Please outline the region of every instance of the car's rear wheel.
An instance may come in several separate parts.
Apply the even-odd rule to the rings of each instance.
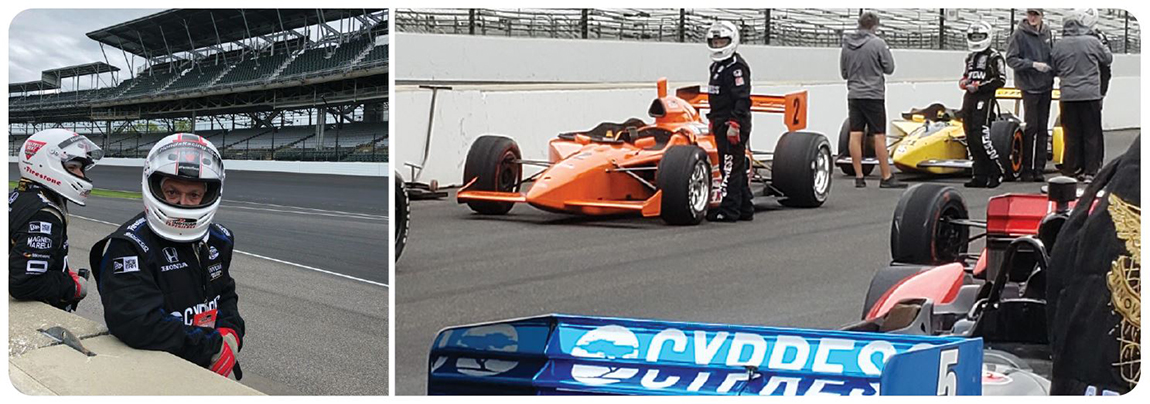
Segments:
[[[522,174],[521,153],[516,143],[510,138],[499,136],[481,136],[471,145],[464,168],[464,184],[475,182],[467,189],[481,191],[518,192]],[[468,201],[467,205],[477,213],[494,215],[505,214],[515,205],[511,202],[483,201]]]
[[[674,225],[694,225],[700,223],[705,216],[709,202],[711,181],[712,176],[710,163],[705,152],[697,146],[677,145],[669,148],[664,154],[657,168],[656,177],[657,187],[662,191],[661,216],[666,223]]]
[[[780,137],[774,151],[771,177],[773,186],[783,194],[779,202],[788,207],[817,207],[822,205],[829,195],[831,187],[833,163],[827,139],[821,134],[809,132],[787,132]]]
[[[838,156],[843,157],[850,157],[849,148],[850,131],[849,124],[849,119],[844,121],[840,131],[838,142]],[[873,158],[876,156],[873,139],[864,135],[863,142],[863,158]],[[852,164],[843,164],[838,166],[844,175],[855,177],[855,171]],[[870,175],[873,171],[876,165],[862,165],[862,172],[864,176]]]
[[[994,147],[999,155],[999,160],[1003,169],[1003,181],[1013,181],[1017,180],[1022,168],[1023,142],[1023,133],[1018,122],[1011,120],[1000,120],[992,122],[990,129],[991,140]]]
[[[409,231],[410,215],[409,200],[404,181],[395,173],[393,173],[395,190],[395,206],[393,210],[393,216],[395,219],[395,259],[398,260],[403,251],[407,241]]]
[[[936,265],[959,261],[967,250],[969,242],[969,230],[967,226],[951,223],[952,219],[969,219],[968,211],[962,196],[954,188],[938,184],[923,183],[910,187],[900,198],[893,217],[891,229],[891,257],[894,262],[924,265]]]

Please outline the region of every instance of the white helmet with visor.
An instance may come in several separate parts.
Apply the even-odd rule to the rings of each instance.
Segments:
[[[65,129],[48,129],[34,134],[25,141],[19,155],[19,168],[21,177],[36,183],[79,205],[84,206],[93,186],[85,173],[103,157],[103,150],[86,137]]]
[[[197,135],[185,133],[178,133],[166,137],[155,144],[146,158],[142,179],[143,197],[147,223],[154,233],[165,239],[181,242],[189,242],[204,239],[221,199],[225,175],[222,159],[218,151],[209,141]]]

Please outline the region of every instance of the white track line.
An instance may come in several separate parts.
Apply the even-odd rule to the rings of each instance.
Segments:
[[[228,209],[243,209],[270,212],[284,213],[305,215],[322,216],[342,218],[354,218],[368,220],[379,220],[383,221],[388,220],[388,217],[363,214],[347,213],[333,213],[286,210],[239,206],[227,204],[221,206]]]
[[[391,287],[387,284],[368,280],[344,274],[292,262],[269,257],[244,251],[236,249],[232,251],[242,254],[275,262],[296,267],[323,273],[365,283],[387,288]],[[119,227],[121,225],[97,219],[71,214],[70,216],[98,223]]]

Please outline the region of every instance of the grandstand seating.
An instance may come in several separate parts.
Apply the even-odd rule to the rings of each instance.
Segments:
[[[375,46],[356,64],[360,66],[376,64],[388,60],[388,45],[384,44]]]
[[[238,64],[221,77],[215,84],[217,86],[244,83],[258,81],[267,78],[287,60],[291,55],[286,52],[280,52],[273,55],[264,55],[248,58]]]
[[[291,61],[279,75],[279,77],[289,77],[301,74],[306,74],[337,69],[348,66],[351,62],[371,44],[370,38],[365,37],[344,43],[336,47],[321,47],[308,49]]]
[[[122,97],[130,97],[144,95],[148,95],[157,91],[163,88],[179,76],[179,72],[175,70],[158,72],[154,71],[150,74],[145,73],[138,76],[134,79],[135,83],[126,91],[119,96]]]
[[[213,64],[204,64],[194,67],[167,87],[164,92],[178,91],[178,90],[199,88],[208,84],[226,70],[228,65],[223,63]]]

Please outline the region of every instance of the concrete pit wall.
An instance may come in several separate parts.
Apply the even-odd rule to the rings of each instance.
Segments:
[[[459,184],[468,148],[475,138],[486,133],[502,134],[516,139],[526,159],[546,159],[546,142],[561,132],[589,129],[603,121],[620,122],[633,116],[648,119],[645,111],[655,95],[655,79],[668,77],[672,88],[704,83],[709,60],[701,44],[514,38],[452,35],[398,34],[394,48],[397,84],[391,111],[397,116],[392,154],[395,167],[408,180],[412,173],[405,163],[420,164],[426,139],[431,93],[416,84],[453,86],[451,90],[439,90],[427,164],[418,181],[438,180],[442,184]],[[835,148],[838,133],[847,111],[845,83],[838,74],[838,48],[805,48],[744,45],[739,50],[751,66],[755,94],[778,94],[806,90],[809,96],[808,130],[825,134]],[[887,81],[887,115],[890,120],[907,110],[939,102],[956,109],[961,106],[962,93],[957,87],[965,51],[893,50],[897,71]],[[1116,55],[1110,92],[1105,101],[1103,126],[1107,129],[1140,127],[1140,55]],[[755,114],[752,146],[756,150],[770,151],[785,128],[779,115]],[[1004,108],[1013,108],[1013,102],[1002,102]]]

